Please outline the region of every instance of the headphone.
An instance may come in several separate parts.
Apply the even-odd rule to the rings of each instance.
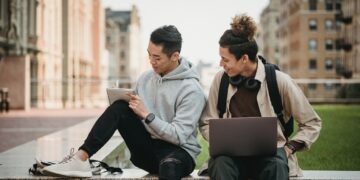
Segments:
[[[260,87],[261,82],[259,81],[254,78],[246,78],[242,76],[238,75],[237,76],[231,77],[229,77],[229,82],[230,84],[239,88],[243,86],[244,87],[247,89],[252,90],[256,89]]]

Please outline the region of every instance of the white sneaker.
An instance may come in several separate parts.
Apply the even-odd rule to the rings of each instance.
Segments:
[[[43,172],[45,175],[56,176],[77,177],[91,177],[92,175],[90,164],[89,160],[83,161],[72,152],[74,151],[72,151],[69,156],[65,157],[63,160],[56,164],[48,166],[43,168]]]

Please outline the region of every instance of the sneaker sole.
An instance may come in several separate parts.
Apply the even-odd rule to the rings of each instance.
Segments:
[[[90,172],[73,171],[59,172],[55,172],[50,170],[44,169],[43,170],[43,174],[50,176],[54,176],[69,177],[77,177],[88,178],[92,177],[92,173]]]

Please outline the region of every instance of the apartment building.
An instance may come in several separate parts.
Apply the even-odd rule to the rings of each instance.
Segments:
[[[341,11],[337,13],[336,19],[340,22],[342,22],[341,30],[340,35],[338,39],[338,43],[342,46],[343,51],[341,55],[342,55],[343,59],[342,60],[341,65],[338,70],[343,75],[348,78],[360,79],[360,1],[356,0],[342,0],[342,6]]]
[[[293,78],[300,79],[338,79],[342,77],[336,73],[336,65],[342,61],[341,56],[341,47],[336,43],[341,30],[341,23],[335,19],[336,13],[341,10],[341,0],[280,0],[279,25],[277,32],[279,37],[279,42],[280,58],[279,63],[282,70],[290,74]],[[310,99],[317,99],[321,100],[329,98],[334,98],[336,95],[337,85],[332,83],[313,83],[310,81],[301,85],[306,96]]]

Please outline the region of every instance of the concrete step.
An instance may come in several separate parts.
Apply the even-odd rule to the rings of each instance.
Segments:
[[[38,178],[40,177],[35,177],[28,174],[28,170],[35,162],[35,158],[51,161],[58,161],[70,153],[70,149],[73,148],[77,149],[83,143],[91,128],[97,119],[93,118],[68,128],[44,136],[37,139],[18,146],[1,153],[0,154],[0,179],[29,179]],[[96,153],[92,158],[99,160],[103,160],[123,142],[123,140],[117,131],[103,148]]]
[[[0,154],[0,179],[19,179],[23,180],[28,179],[69,179],[67,178],[59,178],[43,176],[35,176],[28,174],[28,170],[35,161],[35,157],[42,159],[51,161],[60,160],[66,155],[69,154],[70,149],[73,148],[77,149],[81,145],[88,134],[96,119],[94,118],[57,132],[45,136],[8,150]],[[104,147],[91,158],[101,160],[110,163],[116,158],[118,162],[114,165],[119,165],[122,167],[128,167],[125,162],[120,152],[125,151],[123,140],[117,132],[114,135]],[[290,179],[322,180],[329,179],[360,179],[360,171],[318,171],[304,171],[304,177],[292,178]],[[134,180],[153,180],[158,179],[156,175],[150,175],[141,169],[133,168],[128,169],[123,169],[125,173],[114,175],[105,173],[101,175],[94,176],[88,179],[111,179]],[[189,176],[182,179],[185,180],[209,180],[209,176],[197,176],[197,169]]]

